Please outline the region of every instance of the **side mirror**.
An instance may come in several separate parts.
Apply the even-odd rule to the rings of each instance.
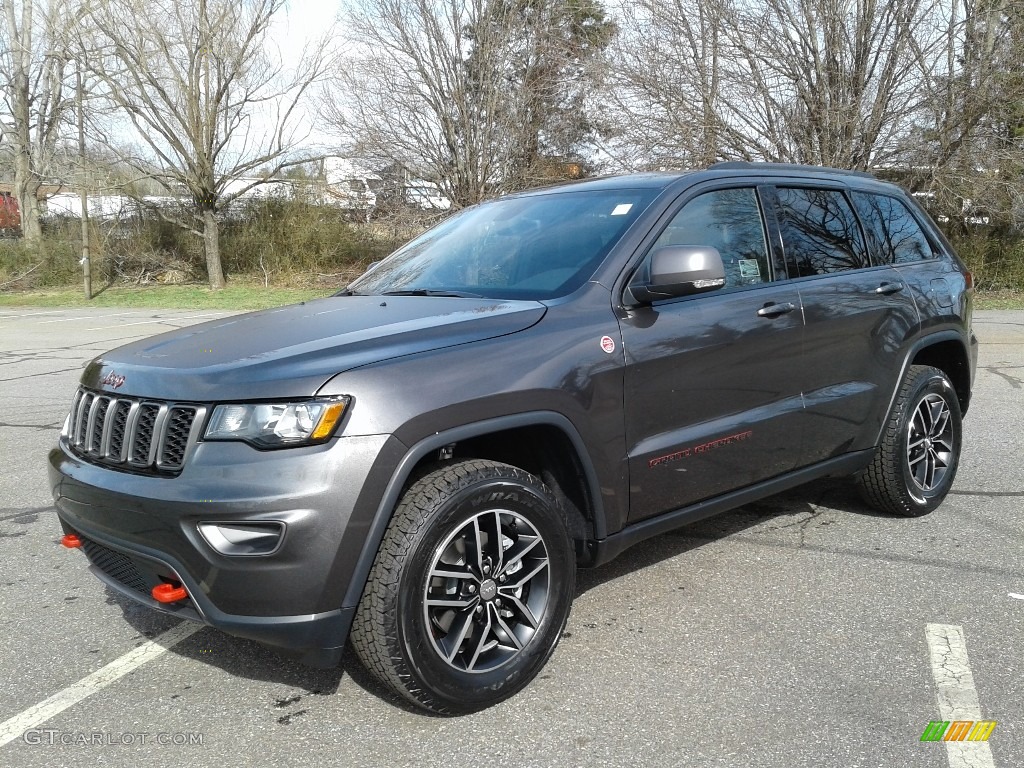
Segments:
[[[649,303],[656,300],[679,297],[722,288],[726,283],[724,267],[719,251],[711,246],[672,246],[657,248],[630,285],[628,291],[637,304]]]

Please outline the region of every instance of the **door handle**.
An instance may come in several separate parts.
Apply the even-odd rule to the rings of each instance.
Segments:
[[[878,286],[874,291],[875,294],[884,295],[890,295],[903,290],[904,284],[900,282],[884,282]]]
[[[776,303],[772,302],[765,305],[757,311],[757,316],[762,317],[773,318],[793,311],[797,308],[796,305],[790,302],[782,303]]]

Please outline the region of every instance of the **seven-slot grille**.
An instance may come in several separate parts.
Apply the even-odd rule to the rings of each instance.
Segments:
[[[199,435],[192,434],[201,427],[206,410],[202,406],[154,401],[95,393],[81,388],[76,394],[71,410],[68,439],[71,449],[83,458],[123,469],[142,472],[155,471],[172,474],[180,472],[190,443]]]

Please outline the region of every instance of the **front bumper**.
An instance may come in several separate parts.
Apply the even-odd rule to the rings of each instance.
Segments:
[[[385,436],[340,437],[320,446],[261,452],[241,443],[198,443],[181,474],[172,478],[133,474],[91,464],[71,453],[64,440],[49,455],[49,475],[58,515],[65,533],[77,533],[94,573],[112,589],[150,607],[293,652],[309,664],[328,666],[339,661],[356,606],[342,604],[354,567],[382,492],[390,458],[403,452],[397,439]],[[224,555],[199,534],[200,522],[229,524],[278,523],[283,531],[278,547],[267,555]],[[187,589],[189,598],[170,604],[159,603],[149,594],[155,585],[176,581]]]

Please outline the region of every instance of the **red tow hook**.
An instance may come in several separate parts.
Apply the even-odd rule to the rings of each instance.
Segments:
[[[182,586],[175,586],[169,583],[164,583],[153,587],[151,593],[153,598],[159,602],[167,604],[176,602],[188,598],[187,590]]]
[[[82,542],[79,536],[73,533],[70,533],[63,536],[61,540],[62,545],[67,548],[79,548],[82,546]]]

